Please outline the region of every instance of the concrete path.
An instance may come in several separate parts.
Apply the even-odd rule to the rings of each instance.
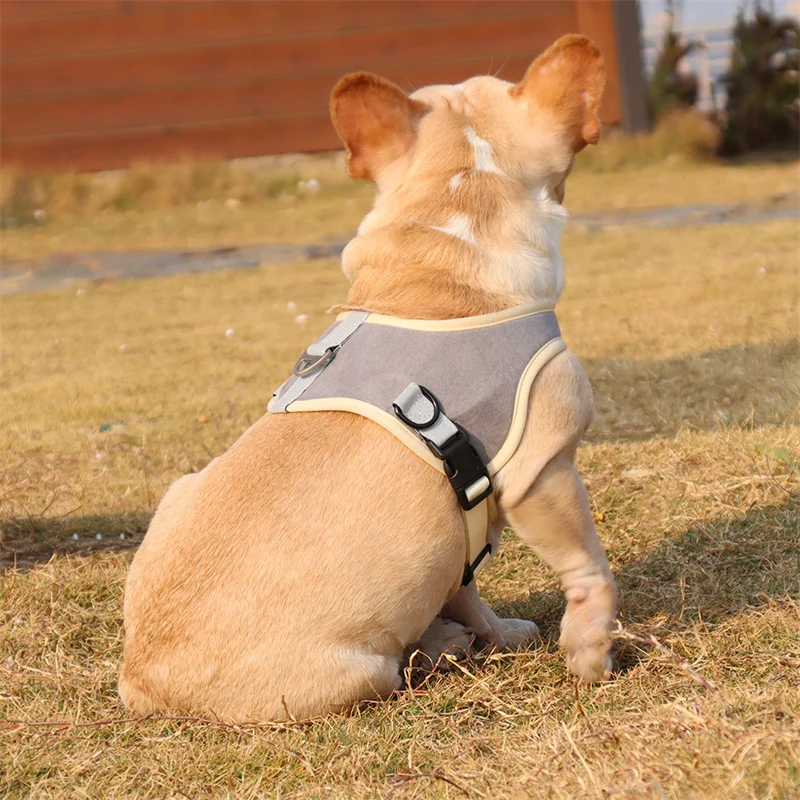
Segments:
[[[84,283],[132,278],[165,276],[177,274],[295,263],[318,258],[338,258],[350,237],[327,244],[309,245],[271,244],[191,250],[93,251],[52,255],[34,264],[13,263],[3,264],[0,273],[0,296],[29,292],[66,288]],[[736,224],[800,218],[800,192],[772,196],[753,203],[718,205],[689,205],[630,211],[612,211],[577,214],[570,218],[570,227],[589,232],[703,225]]]

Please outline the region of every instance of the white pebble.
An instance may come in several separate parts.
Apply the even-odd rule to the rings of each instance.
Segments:
[[[297,309],[297,304],[293,301],[289,301],[287,304],[287,311],[290,313],[295,313]]]
[[[226,329],[225,336],[229,338],[235,335],[235,331],[233,328]]]
[[[104,458],[104,454],[102,452],[98,451],[95,454],[95,458],[98,462]]]
[[[8,657],[6,664],[7,669],[13,669],[15,664],[13,657]]]
[[[125,538],[125,534],[124,533],[120,533],[119,535],[119,539],[122,540],[126,539]]]
[[[36,209],[33,214],[34,218],[37,222],[42,222],[46,220],[47,216],[47,212],[42,209]]]
[[[17,625],[23,625],[25,622],[24,618],[18,617],[20,618],[16,618],[15,623]]]
[[[72,536],[72,539],[76,541],[79,539],[79,535],[76,533],[75,532]]]
[[[97,541],[102,540],[103,537],[102,534],[98,533],[95,537]]]
[[[314,178],[310,178],[308,181],[302,180],[298,182],[296,187],[298,194],[313,195],[317,194],[319,192],[321,185],[318,179]]]
[[[300,325],[303,326],[308,323],[308,315],[306,314],[301,314],[297,316],[296,315],[295,322]]]
[[[124,343],[120,345],[119,350],[123,352],[127,350],[128,349],[128,345]]]

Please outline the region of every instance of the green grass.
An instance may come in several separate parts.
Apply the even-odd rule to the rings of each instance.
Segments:
[[[197,719],[128,720],[115,695],[121,648],[121,605],[124,574],[156,503],[171,481],[225,450],[258,415],[304,345],[328,323],[324,311],[347,290],[336,262],[102,284],[75,291],[16,296],[2,300],[2,392],[0,396],[0,554],[6,569],[0,580],[0,794],[11,797],[459,798],[792,798],[800,792],[800,412],[798,408],[798,229],[793,221],[752,225],[566,235],[564,250],[568,281],[560,312],[565,338],[586,366],[595,390],[599,415],[578,459],[621,591],[621,628],[614,653],[616,680],[597,687],[574,686],[555,642],[563,601],[553,576],[509,532],[499,558],[481,577],[482,593],[498,612],[536,619],[544,639],[521,653],[484,653],[391,699],[314,722],[232,727]],[[698,168],[688,172],[658,170],[598,180],[608,198],[664,183],[646,197],[653,203],[725,182],[760,195],[783,170]],[[573,198],[592,185],[588,175],[577,176]],[[310,315],[305,329],[293,322],[297,312]]]

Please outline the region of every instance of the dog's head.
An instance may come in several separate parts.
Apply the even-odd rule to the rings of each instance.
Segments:
[[[366,72],[344,76],[331,93],[331,117],[346,150],[349,175],[374,181],[378,190],[375,206],[343,253],[342,268],[352,284],[347,308],[363,307],[414,314],[466,314],[536,299],[555,303],[564,285],[559,240],[566,213],[562,208],[564,184],[577,152],[600,137],[599,111],[605,82],[604,62],[595,44],[584,36],[566,35],[531,63],[522,81],[515,85],[491,76],[477,76],[457,85],[428,86],[408,95],[393,83]]]
[[[599,113],[605,82],[604,62],[598,48],[588,37],[567,34],[532,62],[521,82],[512,84],[491,76],[477,76],[457,85],[427,86],[408,95],[389,81],[364,71],[347,75],[338,82],[331,95],[331,116],[337,132],[346,148],[348,171],[352,177],[374,180],[380,191],[389,191],[408,178],[446,177],[456,185],[472,171],[504,175],[530,189],[546,187],[561,202],[564,182],[576,153],[588,144],[598,143],[601,128]]]

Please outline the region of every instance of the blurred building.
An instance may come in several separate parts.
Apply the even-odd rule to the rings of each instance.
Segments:
[[[694,0],[680,4],[674,27],[683,40],[697,45],[679,66],[682,71],[695,75],[698,81],[697,109],[706,113],[725,110],[727,102],[726,89],[721,80],[730,68],[733,49],[733,28],[738,12],[748,7],[740,0]],[[665,13],[665,0],[642,0],[641,11],[643,26],[643,56],[645,73],[648,78],[652,75],[663,43],[665,30],[670,23],[669,14]],[[766,5],[778,16],[800,20],[800,0],[772,0]]]
[[[638,8],[634,0],[516,0],[389,2],[329,0],[274,2],[259,0],[0,0],[0,159],[38,170],[92,170],[125,166],[134,161],[154,161],[192,157],[234,157],[331,149],[339,146],[328,117],[328,94],[343,73],[364,69],[385,75],[407,90],[430,83],[457,83],[475,74],[490,73],[518,81],[532,57],[565,32],[584,32],[598,43],[606,59],[609,74],[603,121],[637,131],[646,125],[646,99],[641,56]]]

